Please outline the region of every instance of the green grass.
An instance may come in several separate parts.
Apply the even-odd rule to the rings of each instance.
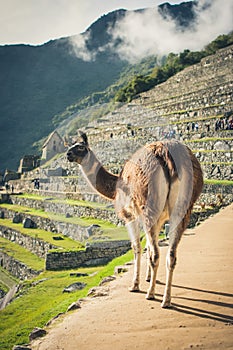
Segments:
[[[89,207],[93,208],[102,209],[113,211],[113,208],[107,208],[107,205],[102,203],[93,202],[81,200],[65,199],[64,200],[58,199],[53,199],[52,202],[57,203],[62,203],[75,206]]]
[[[49,199],[47,198],[50,198],[50,202],[55,203],[59,203],[66,204],[74,206],[78,206],[95,208],[99,209],[114,210],[111,208],[107,208],[107,205],[103,203],[92,202],[88,201],[81,200],[67,199],[63,199],[47,197],[34,194],[29,194],[25,193],[23,194],[17,195],[18,198],[33,199],[31,200],[45,201]]]
[[[8,227],[19,232],[23,234],[31,237],[40,239],[56,246],[60,248],[62,248],[66,250],[79,250],[84,248],[83,244],[77,241],[75,241],[71,239],[70,238],[60,234],[51,233],[51,232],[40,229],[31,229],[25,228],[24,229],[23,224],[19,223],[19,224],[12,223],[12,221],[7,219],[0,219],[0,225],[5,226],[3,227]],[[58,236],[63,238],[63,240],[54,240],[53,237],[58,237]]]
[[[24,194],[15,195],[15,197],[24,198],[35,200],[43,201],[44,200],[48,198],[49,197],[45,197],[40,195],[27,193],[22,193]]]
[[[189,123],[195,121],[193,122],[201,121],[210,120],[217,119],[223,116],[221,115],[218,115],[214,116],[202,117],[196,118],[192,118],[194,119],[190,118],[184,119],[180,121],[172,121],[168,123],[172,125],[180,124]]]
[[[68,217],[68,219],[65,215],[61,214],[57,214],[52,212],[47,212],[42,209],[36,209],[28,207],[3,203],[4,204],[0,204],[0,207],[19,213],[32,215],[37,216],[44,218],[48,218],[52,220],[60,222],[60,221],[79,225],[84,227],[88,227],[88,226],[97,222],[98,220],[98,223],[104,223],[104,221],[99,219],[92,218],[88,218],[88,221],[84,218],[76,217]]]
[[[233,186],[233,180],[221,180],[209,179],[205,179],[204,182],[205,184],[210,185],[216,185],[229,186]]]
[[[18,279],[9,274],[8,272],[0,267],[0,280],[3,285],[4,285],[9,289],[13,287],[14,285],[18,283]]]
[[[202,166],[203,165],[217,165],[232,166],[233,164],[233,162],[214,162],[210,161],[210,162],[205,161],[207,162],[203,161],[205,162],[200,162]]]
[[[163,116],[170,116],[176,114],[180,114],[178,115],[183,114],[191,111],[189,110],[191,109],[186,109],[182,110],[176,110],[171,112],[165,113],[164,112]],[[215,107],[219,107],[221,105],[219,104],[210,104],[212,105],[204,106],[203,105],[202,109],[207,109]],[[192,112],[197,111],[200,109],[198,108],[194,108],[193,107]],[[156,104],[151,104],[151,105],[152,110],[155,106],[156,108]],[[215,117],[220,117],[219,115]],[[191,120],[190,118],[189,121]],[[167,100],[169,100],[168,98]]]
[[[0,290],[1,290],[6,294],[9,290],[9,289],[6,285],[1,282],[1,278],[0,281]],[[0,279],[1,277],[1,272],[0,274]]]
[[[0,237],[0,241],[1,251],[12,257],[17,260],[25,264],[35,270],[39,271],[44,269],[44,260],[40,258],[26,249],[21,246],[15,244],[8,240],[4,238]]]
[[[185,143],[196,143],[203,142],[218,141],[232,141],[233,139],[232,137],[211,137],[207,138],[195,139],[185,140]]]
[[[10,210],[20,213],[33,215],[38,216],[60,222],[64,222],[78,225],[83,227],[87,227],[91,225],[98,224],[103,232],[102,237],[116,240],[123,239],[127,239],[127,235],[125,227],[118,227],[111,223],[97,218],[89,217],[71,217],[67,218],[65,215],[42,211],[44,210],[40,210],[22,206],[3,203],[4,204],[0,204],[0,208],[4,208]],[[35,228],[30,232],[36,233]],[[3,218],[3,223],[5,220]]]
[[[232,153],[232,151],[231,150],[225,151],[227,150],[210,150],[196,149],[192,149],[193,154],[194,153],[199,153],[197,152],[206,154],[217,153],[223,153],[221,154],[228,153]]]
[[[33,280],[24,282],[17,298],[0,313],[0,332],[1,336],[0,345],[0,350],[11,350],[14,344],[23,344],[28,343],[28,336],[34,327],[44,327],[47,322],[53,317],[62,312],[65,312],[70,304],[75,301],[86,296],[90,288],[98,285],[101,280],[105,277],[113,274],[115,266],[123,264],[133,259],[132,250],[124,255],[115,259],[107,265],[103,267],[89,268],[70,271],[61,271],[57,272],[45,271]],[[63,289],[75,281],[80,281],[88,284],[83,290],[72,293],[62,293]],[[76,272],[78,271],[90,274],[89,276],[78,278],[70,276],[70,272]],[[32,287],[32,281],[40,280],[45,278],[48,279]]]

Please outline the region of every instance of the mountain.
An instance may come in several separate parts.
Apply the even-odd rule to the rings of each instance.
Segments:
[[[105,52],[99,54],[95,61],[91,62],[86,62],[72,54],[68,38],[53,41],[41,46],[36,46],[14,45],[10,46],[0,47],[0,84],[1,88],[0,99],[0,141],[2,150],[0,157],[0,164],[1,169],[7,167],[15,167],[20,157],[32,152],[32,143],[47,135],[54,127],[52,121],[52,117],[63,110],[74,101],[95,91],[103,90],[118,77],[122,69],[127,63],[119,60]]]
[[[170,17],[175,20],[178,25],[179,26],[183,27],[187,27],[196,19],[196,15],[194,9],[194,8],[197,4],[197,2],[195,1],[191,1],[187,2],[184,2],[178,5],[172,5],[168,3],[167,2],[160,5],[159,6],[159,12],[163,18],[168,19]]]
[[[93,93],[102,91],[117,80],[125,69],[131,66],[126,60],[120,59],[115,51],[115,47],[119,42],[112,45],[112,37],[109,29],[113,29],[117,22],[125,16],[128,11],[121,9],[110,13],[101,17],[88,28],[86,32],[73,37],[57,39],[40,46],[20,45],[12,45],[0,46],[0,143],[1,147],[0,158],[0,170],[2,171],[6,168],[17,169],[20,158],[25,154],[34,154],[33,143],[47,136],[55,127],[54,116],[63,112],[68,106]],[[159,13],[165,18],[170,15],[180,26],[187,26],[194,18],[193,6],[195,2],[182,3],[178,5],[163,4],[159,6]],[[82,46],[77,46],[74,51],[73,41],[84,43],[86,49],[93,59],[83,59],[84,52]]]

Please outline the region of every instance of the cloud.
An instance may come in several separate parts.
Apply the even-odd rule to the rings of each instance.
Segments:
[[[200,50],[207,44],[221,34],[227,34],[232,30],[233,16],[233,4],[232,0],[225,0],[224,3],[220,0],[199,0],[194,9],[196,16],[195,22],[187,29],[183,30],[169,17],[165,19],[160,15],[157,8],[151,8],[144,11],[129,11],[124,18],[116,23],[115,27],[110,29],[109,32],[112,36],[112,41],[111,46],[104,47],[100,47],[95,54],[88,52],[86,44],[89,37],[76,38],[77,42],[73,41],[73,46],[78,57],[87,60],[95,59],[97,52],[103,50],[115,47],[115,44],[118,43],[115,49],[121,59],[125,59],[133,63],[149,55],[155,55],[162,56],[171,52],[178,53],[185,49],[196,50]]]
[[[117,51],[120,57],[126,59],[131,62],[134,62],[146,56],[156,54],[160,55],[172,51],[171,46],[174,39],[174,34],[176,34],[176,26],[175,22],[171,20],[167,21],[162,18],[157,9],[149,9],[142,12],[129,12],[122,21],[118,22],[112,33],[113,39],[116,43],[120,38],[120,45],[118,45]]]
[[[134,62],[148,55],[165,55],[171,52],[179,53],[185,49],[196,50],[201,49],[220,34],[228,34],[233,28],[233,4],[232,0],[227,0],[223,2],[220,0],[200,0],[195,8],[196,20],[194,24],[189,29],[181,30],[171,18],[166,20],[161,17],[157,9],[149,9],[144,12],[129,12],[123,20],[119,22],[112,33],[114,40],[121,39],[122,43],[117,50],[120,57],[125,58],[130,62]]]
[[[86,33],[78,35],[72,36],[69,41],[71,45],[73,53],[79,58],[85,61],[94,61],[97,53],[89,50],[87,47],[87,43],[90,37],[90,35],[87,31]]]
[[[220,0],[199,0],[198,4],[196,8],[197,20],[195,36],[196,46],[205,45],[212,40],[214,40],[218,35],[223,34],[227,34],[233,30],[233,4],[232,0],[225,0],[224,2]],[[198,36],[200,36],[200,40],[198,40]]]

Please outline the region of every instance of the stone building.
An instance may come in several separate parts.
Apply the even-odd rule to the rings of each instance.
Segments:
[[[40,157],[36,155],[25,155],[20,161],[19,167],[18,169],[18,173],[22,174],[26,172],[30,171],[36,168],[40,165]]]
[[[20,174],[19,173],[9,169],[6,169],[5,172],[3,179],[3,182],[6,183],[11,180],[16,180],[20,178]]]
[[[47,161],[59,153],[63,153],[65,150],[64,141],[63,139],[56,130],[50,134],[48,138],[45,142],[42,148],[42,159],[43,161]]]

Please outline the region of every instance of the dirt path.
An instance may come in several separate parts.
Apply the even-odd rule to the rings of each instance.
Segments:
[[[162,246],[157,288],[157,298],[154,302],[146,300],[145,295],[148,284],[144,281],[145,273],[145,255],[143,257],[141,293],[132,293],[128,292],[132,277],[132,266],[128,272],[107,285],[109,289],[109,296],[94,298],[82,303],[82,308],[70,314],[49,329],[46,337],[33,343],[32,349],[43,350],[130,350],[135,349],[144,350],[207,349],[220,350],[233,349],[233,273],[233,204],[221,211],[213,217],[209,219],[193,230],[187,230],[179,246],[177,267],[174,276],[172,293],[173,309],[164,309],[160,308],[165,279],[165,256],[167,248]]]

